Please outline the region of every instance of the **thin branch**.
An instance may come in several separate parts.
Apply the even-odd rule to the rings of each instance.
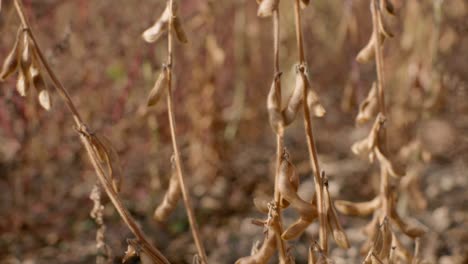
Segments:
[[[280,260],[287,263],[287,254],[286,250],[285,241],[281,237],[282,232],[283,234],[282,218],[280,202],[281,198],[278,185],[279,183],[280,166],[282,154],[284,147],[284,128],[280,125],[276,138],[277,143],[276,156],[276,165],[274,197],[278,215],[279,232],[275,232],[276,237],[277,241],[277,247],[279,252]],[[273,18],[274,55],[274,79],[277,98],[278,99],[279,109],[281,109],[281,82],[279,78],[276,77],[280,74],[279,61],[279,36],[280,32],[279,17],[279,9],[274,11]]]
[[[172,72],[173,50],[173,40],[172,35],[173,19],[171,18],[168,24],[168,36],[167,81],[167,90],[168,88],[167,99],[168,113],[171,137],[173,147],[176,170],[182,193],[184,203],[187,213],[192,233],[197,249],[201,263],[206,264],[207,262],[207,257],[205,249],[202,242],[200,233],[191,202],[191,198],[186,185],[182,171],[180,157],[176,138],[174,113],[172,99]],[[173,17],[172,10],[173,12],[173,0],[169,0],[169,7],[171,11],[171,17]]]
[[[320,246],[323,252],[327,253],[328,249],[327,224],[323,192],[323,185],[320,176],[320,171],[317,152],[314,139],[309,108],[307,103],[306,103],[309,87],[305,87],[303,94],[303,107],[304,115],[303,115],[310,159],[313,170],[315,186],[315,189],[317,197],[320,231],[319,230]],[[300,62],[299,69],[303,74],[307,74],[305,67],[305,59],[303,43],[303,35],[301,23],[300,4],[299,0],[295,0],[295,20],[296,36],[299,53],[299,58]]]
[[[14,0],[15,7],[21,21],[23,27],[28,33],[36,49],[42,63],[53,82],[54,86],[61,96],[72,114],[79,133],[81,142],[85,147],[86,151],[101,184],[104,188],[111,201],[124,222],[141,244],[142,248],[156,263],[161,264],[170,263],[161,252],[150,244],[141,230],[138,226],[133,218],[124,206],[122,201],[119,196],[114,190],[107,178],[103,168],[98,161],[99,159],[96,154],[89,139],[89,134],[84,123],[80,115],[67,91],[61,83],[49,65],[42,52],[36,40],[32,30],[26,18],[21,0]]]

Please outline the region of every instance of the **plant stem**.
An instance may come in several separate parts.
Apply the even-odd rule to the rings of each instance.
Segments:
[[[162,254],[161,252],[150,244],[141,230],[138,226],[133,218],[124,206],[122,201],[109,182],[102,167],[99,163],[96,154],[92,149],[92,145],[87,136],[83,133],[80,133],[80,139],[86,150],[89,158],[101,183],[114,206],[124,222],[141,244],[142,250],[148,254],[155,262],[161,264],[170,263]],[[55,87],[65,102],[73,117],[78,130],[86,127],[79,113],[67,91],[61,83],[49,65],[42,52],[35,38],[31,28],[26,18],[21,0],[14,0],[15,7],[21,21],[23,27],[27,32],[34,44],[42,64],[45,68]]]
[[[279,252],[280,261],[283,263],[288,263],[288,259],[284,240],[281,237],[282,231],[283,233],[281,208],[280,204],[281,196],[279,192],[279,183],[280,165],[282,157],[282,153],[284,148],[284,128],[281,126],[278,131],[276,137],[277,146],[276,151],[276,165],[274,197],[278,215],[278,226],[279,232],[276,233],[277,248]],[[274,47],[274,79],[276,92],[277,96],[277,100],[279,105],[279,109],[281,109],[281,82],[278,75],[280,74],[279,61],[279,36],[280,32],[279,19],[279,9],[274,11],[273,18],[273,25]]]
[[[168,24],[168,45],[167,86],[168,90],[167,97],[168,114],[171,137],[173,147],[176,170],[181,190],[191,229],[201,263],[206,264],[207,262],[207,256],[202,242],[200,233],[191,202],[191,198],[185,183],[182,171],[180,157],[176,138],[174,113],[172,99],[172,72],[173,50],[173,42],[172,33],[173,21],[172,17],[173,5],[173,0],[169,0],[169,7],[171,11],[171,18]]]
[[[376,65],[377,75],[378,97],[379,112],[385,117],[386,115],[385,99],[384,86],[384,77],[382,47],[382,42],[378,30],[379,26],[378,15],[379,10],[377,4],[376,0],[371,0],[370,6],[371,10],[373,27],[373,34],[377,41],[374,47]],[[382,198],[383,213],[380,218],[381,222],[387,216],[389,216],[391,211],[391,204],[389,200],[390,198],[389,191],[389,176],[386,170],[381,167],[381,173],[380,194]],[[381,150],[384,155],[387,154],[387,149],[386,130],[385,126],[382,126],[380,132],[379,139],[381,143]]]
[[[309,87],[305,87],[303,94],[303,107],[304,115],[303,115],[309,154],[314,176],[315,189],[317,197],[317,206],[319,218],[319,223],[320,227],[319,232],[320,246],[323,252],[327,255],[328,248],[327,225],[327,217],[325,209],[322,181],[320,177],[320,171],[317,152],[314,139],[309,109],[307,103],[307,96]],[[300,64],[299,67],[301,71],[305,71],[305,59],[303,43],[303,35],[302,31],[299,0],[295,0],[295,20],[296,36],[299,53],[299,60]],[[303,73],[307,75],[307,72]]]

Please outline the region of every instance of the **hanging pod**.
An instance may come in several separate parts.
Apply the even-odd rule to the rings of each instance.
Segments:
[[[272,128],[276,133],[279,133],[281,128],[284,126],[283,119],[281,111],[280,82],[280,78],[281,74],[278,74],[274,79],[270,87],[270,90],[267,97],[267,108],[269,116],[269,121]]]
[[[171,14],[176,8],[176,3],[173,4],[174,7],[171,13],[171,10],[169,2],[168,3],[165,9],[162,14],[156,22],[149,28],[144,31],[142,35],[143,39],[147,42],[151,43],[157,41],[167,30],[169,21],[171,18]]]
[[[168,189],[164,196],[163,200],[159,206],[156,209],[154,213],[153,218],[157,221],[161,222],[166,220],[169,216],[176,208],[177,204],[181,197],[181,191],[180,184],[176,172],[175,165],[172,165],[171,175]]]
[[[17,35],[12,49],[9,53],[4,61],[0,74],[0,81],[3,81],[16,71],[18,69],[21,51],[21,46],[20,41],[24,32],[21,27],[20,29],[18,29]]]
[[[366,123],[376,115],[378,111],[377,84],[374,82],[365,100],[361,103],[359,107],[359,111],[356,118],[356,123],[359,125]]]
[[[324,183],[324,197],[325,205],[327,216],[327,223],[329,228],[332,232],[332,235],[336,243],[342,248],[346,249],[350,247],[349,242],[347,236],[342,227],[337,216],[336,210],[335,210],[333,202],[328,189],[328,181],[325,176],[321,178]]]
[[[341,200],[335,201],[335,205],[337,210],[341,213],[348,215],[355,216],[366,216],[372,214],[376,209],[380,207],[381,203],[381,200],[379,196],[378,196],[373,199],[373,200],[365,202],[357,202],[357,203]]]
[[[168,83],[167,82],[167,70],[166,66],[164,66],[157,79],[153,87],[148,96],[147,101],[147,106],[153,106],[157,104],[160,99],[166,92]]]

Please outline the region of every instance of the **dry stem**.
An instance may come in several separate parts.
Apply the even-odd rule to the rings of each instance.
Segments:
[[[207,260],[206,252],[203,245],[193,209],[191,202],[190,195],[186,186],[183,175],[181,165],[180,157],[176,139],[175,124],[174,113],[172,101],[172,75],[173,47],[172,35],[173,19],[170,19],[168,25],[168,37],[167,80],[168,85],[167,86],[168,91],[167,96],[168,115],[170,128],[171,138],[173,147],[176,170],[182,193],[184,203],[187,213],[192,233],[197,249],[201,263],[206,264]],[[173,0],[169,0],[169,2],[171,13],[171,17],[173,17]]]
[[[92,144],[89,140],[89,132],[73,102],[70,96],[49,65],[43,54],[37,42],[30,26],[26,18],[21,0],[14,0],[14,4],[23,28],[28,34],[36,47],[39,58],[53,82],[56,89],[66,104],[73,116],[81,141],[85,147],[88,155],[100,181],[110,199],[125,223],[141,244],[143,250],[157,263],[170,263],[161,252],[150,244],[143,233],[138,226],[133,218],[123,204],[120,198],[113,188],[111,184],[108,180],[104,171],[98,160],[99,160],[92,148]]]
[[[308,106],[306,102],[309,87],[305,87],[303,94],[304,101],[303,105],[305,130],[306,134],[311,165],[313,169],[314,177],[315,189],[317,197],[317,206],[319,217],[319,222],[320,228],[319,232],[320,246],[323,252],[326,254],[328,250],[328,245],[326,212],[324,207],[323,188],[322,180],[320,178],[320,170],[316,148],[313,134],[310,113]],[[304,71],[305,61],[303,42],[303,37],[300,12],[300,0],[295,0],[295,20],[296,36],[299,53],[299,61],[300,63],[299,70]]]
[[[278,218],[278,232],[274,232],[277,240],[277,246],[280,256],[280,261],[286,262],[287,258],[285,243],[281,236],[283,232],[281,208],[280,203],[281,197],[278,186],[279,181],[280,167],[281,159],[284,146],[284,129],[281,125],[276,136],[277,145],[276,152],[276,167],[274,197],[275,202],[277,210]],[[275,86],[279,105],[279,109],[281,109],[281,82],[279,78],[276,77],[280,74],[279,61],[279,36],[280,32],[279,19],[279,9],[274,11],[273,18],[274,51],[274,82],[276,82]]]

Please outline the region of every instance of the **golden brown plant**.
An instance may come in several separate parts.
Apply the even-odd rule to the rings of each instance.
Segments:
[[[374,199],[368,202],[354,203],[346,201],[336,201],[336,207],[343,214],[365,216],[373,213],[373,220],[363,229],[369,238],[361,249],[361,253],[368,253],[363,263],[380,263],[391,261],[390,255],[404,256],[405,261],[409,262],[412,258],[411,254],[403,254],[404,250],[399,243],[392,226],[396,225],[400,230],[411,238],[415,238],[424,234],[424,229],[402,219],[397,213],[395,204],[398,197],[397,191],[393,186],[392,182],[398,182],[405,174],[403,168],[390,159],[386,134],[387,113],[385,104],[384,73],[384,64],[382,50],[382,45],[385,38],[394,37],[385,22],[385,14],[395,15],[392,3],[388,0],[370,0],[370,7],[372,18],[373,31],[370,41],[359,53],[355,60],[361,63],[368,63],[374,59],[376,63],[377,82],[373,84],[366,99],[361,103],[356,121],[358,125],[366,123],[374,117],[375,121],[368,136],[352,145],[352,151],[357,155],[368,156],[370,163],[377,159],[380,166],[380,192]]]
[[[155,215],[158,220],[163,220],[169,213],[178,199],[179,187],[183,199],[195,244],[197,248],[199,261],[204,264],[207,264],[207,258],[194,212],[189,192],[184,179],[177,141],[175,127],[174,110],[172,96],[173,43],[172,34],[174,31],[177,37],[182,43],[186,43],[187,39],[183,30],[181,22],[177,12],[178,7],[174,0],[168,0],[165,11],[152,27],[146,30],[142,36],[148,42],[155,42],[164,32],[168,32],[167,44],[168,46],[167,51],[168,55],[166,64],[163,66],[163,70],[157,80],[155,85],[152,90],[147,101],[149,105],[154,105],[164,92],[163,88],[167,89],[166,95],[169,121],[169,125],[170,129],[174,155],[174,164],[178,182],[176,183],[172,179],[172,186],[166,195],[164,203],[170,200],[172,204],[172,208],[169,208],[163,204],[163,210],[168,211],[164,213],[155,212]]]
[[[148,240],[126,208],[118,194],[118,190],[120,175],[117,175],[119,164],[115,153],[108,140],[96,133],[92,132],[84,122],[81,116],[67,91],[54,73],[39,46],[32,29],[26,18],[21,0],[15,0],[14,5],[17,13],[21,21],[21,26],[19,30],[16,43],[13,50],[7,58],[2,69],[1,79],[2,81],[11,74],[18,71],[18,90],[25,93],[32,82],[39,91],[39,103],[46,109],[50,108],[50,96],[45,87],[45,82],[37,78],[42,78],[40,72],[44,71],[51,79],[56,90],[64,101],[68,109],[71,113],[75,124],[75,128],[95,170],[101,186],[103,187],[122,219],[135,236],[136,242],[141,250],[152,262],[159,263],[169,263],[162,253],[150,244]]]

